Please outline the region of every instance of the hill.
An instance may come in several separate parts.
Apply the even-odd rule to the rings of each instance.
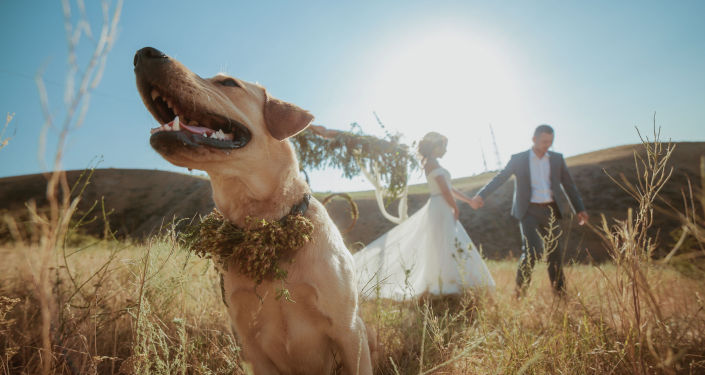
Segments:
[[[117,231],[118,237],[144,238],[159,230],[163,223],[168,223],[173,217],[182,218],[210,212],[213,206],[209,181],[205,178],[183,174],[153,170],[123,169],[96,169],[89,184],[83,193],[79,209],[79,214],[86,212],[96,201],[100,203],[92,212],[91,217],[96,217],[96,221],[83,227],[87,234],[102,235],[104,227],[102,219],[101,199],[105,204],[105,211],[109,213],[109,222],[112,229]],[[33,174],[0,179],[0,211],[11,212],[17,217],[26,218],[25,201],[34,200],[40,208],[46,205],[46,178],[40,174]],[[67,171],[68,184],[73,186],[83,171]]]
[[[209,212],[213,206],[209,184],[206,178],[176,173],[152,170],[112,169],[99,169],[94,172],[91,182],[83,194],[79,209],[85,211],[95,202],[104,200],[112,229],[117,230],[118,236],[142,239],[158,231],[161,226],[173,218],[189,217]],[[624,175],[633,181],[635,175],[634,150],[641,152],[643,146],[639,144],[616,147],[567,158],[567,163],[585,202],[593,223],[598,222],[600,214],[617,219],[624,217],[628,207],[636,206],[636,202],[611,181],[605,171],[614,176]],[[518,255],[520,246],[518,223],[509,214],[514,184],[508,182],[487,200],[485,207],[475,212],[466,205],[461,206],[460,220],[477,245],[481,245],[486,256],[495,259]],[[43,175],[26,175],[0,179],[0,211],[21,218],[27,218],[25,202],[35,200],[40,208],[46,204],[45,193],[46,180]],[[682,142],[677,144],[670,163],[674,168],[673,176],[661,196],[673,202],[680,202],[682,188],[687,186],[688,177],[694,181],[699,178],[699,157],[705,154],[705,142]],[[378,210],[372,191],[353,193],[360,212],[360,219],[350,232],[343,235],[353,250],[371,241],[391,228],[393,224],[385,219]],[[584,260],[589,258],[604,259],[598,237],[583,227],[573,224],[566,225],[568,257]],[[494,176],[496,171],[473,176],[454,179],[454,186],[471,196]],[[679,226],[667,215],[657,213],[655,227],[659,228],[662,250],[673,242],[669,234]],[[328,210],[342,229],[349,224],[348,204],[340,199],[329,203]],[[410,186],[409,213],[413,213],[424,204],[428,196],[425,185]],[[104,227],[102,221],[98,220],[84,227],[88,234],[101,235]],[[82,171],[68,171],[70,185],[81,175]],[[0,239],[10,235],[0,226]],[[100,215],[100,205],[91,215]],[[396,212],[393,204],[389,212]]]

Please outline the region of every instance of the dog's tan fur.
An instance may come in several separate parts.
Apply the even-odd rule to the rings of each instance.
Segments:
[[[335,358],[339,359],[345,374],[372,374],[370,349],[365,326],[359,315],[358,296],[354,280],[353,260],[338,230],[319,201],[313,198],[305,215],[314,223],[315,228],[310,242],[296,252],[292,262],[280,265],[289,272],[284,284],[295,302],[275,298],[276,291],[282,287],[281,281],[266,280],[257,286],[253,280],[237,273],[235,267],[224,273],[224,290],[232,323],[242,347],[245,360],[251,364],[255,374],[329,374],[335,367]],[[171,58],[170,63],[154,68],[139,70],[136,62],[138,86],[146,105],[150,100],[148,87],[158,87],[163,95],[180,98],[181,111],[197,116],[199,111],[219,114],[244,124],[252,134],[251,140],[243,148],[227,151],[207,147],[158,150],[166,160],[178,166],[206,171],[210,177],[215,205],[229,221],[244,228],[247,216],[272,220],[280,219],[311,190],[300,175],[293,146],[285,139],[306,127],[314,117],[299,108],[271,97],[262,86],[238,80],[239,87],[228,87],[217,84],[227,77],[221,74],[209,79],[202,79]]]

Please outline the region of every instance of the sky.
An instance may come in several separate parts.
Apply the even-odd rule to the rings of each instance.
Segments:
[[[265,86],[272,95],[300,106],[315,115],[314,123],[345,131],[356,121],[367,134],[383,135],[372,113],[376,113],[389,131],[402,133],[407,145],[433,130],[449,136],[448,154],[440,161],[456,178],[484,172],[483,152],[489,169],[495,169],[507,162],[511,154],[529,149],[534,127],[545,122],[556,128],[554,150],[569,156],[639,141],[635,127],[650,135],[655,117],[663,137],[678,141],[705,141],[705,1],[568,1],[560,0],[512,1],[366,1],[344,2],[318,1],[184,1],[124,0],[116,39],[100,83],[93,93],[83,126],[70,132],[62,166],[67,169],[82,169],[97,163],[98,168],[138,168],[190,173],[165,161],[149,147],[149,129],[158,125],[142,104],[136,89],[132,62],[135,51],[145,46],[157,47],[205,78],[221,72]],[[35,77],[40,71],[45,83],[52,117],[60,120],[65,113],[63,93],[69,63],[61,1],[1,0],[0,5],[0,113],[15,113],[4,135],[10,142],[0,153],[0,177],[43,172],[52,160],[38,158],[39,138],[44,122]],[[346,181],[338,170],[310,171],[312,188],[316,191],[368,190],[373,187],[361,177]],[[85,1],[93,33],[98,33],[103,19],[99,1]],[[78,64],[85,67],[93,40],[82,38]],[[45,154],[52,156],[59,132],[50,129]],[[423,181],[421,172],[412,176],[411,183]],[[75,2],[71,2],[74,21],[78,13]],[[490,127],[494,130],[497,148],[493,146]]]

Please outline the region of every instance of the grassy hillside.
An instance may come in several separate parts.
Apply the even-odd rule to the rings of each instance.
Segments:
[[[144,239],[174,218],[188,217],[209,212],[213,206],[209,184],[205,178],[169,172],[145,170],[97,169],[83,196],[80,210],[87,211],[94,202],[104,201],[110,224],[120,237]],[[609,218],[623,218],[628,207],[637,203],[610,180],[605,171],[616,177],[623,173],[633,179],[635,171],[633,151],[642,149],[642,145],[627,145],[567,158],[568,165],[590,213],[596,222],[603,213]],[[477,245],[481,245],[486,256],[492,259],[500,259],[518,255],[520,246],[518,223],[509,215],[513,186],[511,181],[499,188],[482,209],[474,212],[468,205],[462,205],[460,220]],[[372,191],[352,193],[359,208],[361,218],[349,233],[344,234],[345,240],[354,251],[390,229],[394,225],[385,219],[379,211]],[[26,216],[25,202],[33,198],[42,207],[46,181],[42,175],[27,175],[0,179],[0,210]],[[671,161],[674,171],[671,181],[660,195],[666,199],[679,201],[682,187],[687,186],[687,178],[698,180],[698,157],[705,154],[705,142],[683,142],[677,144]],[[604,249],[598,238],[590,231],[567,219],[566,224],[568,257],[584,260],[592,258],[605,259]],[[485,173],[477,176],[458,178],[453,181],[453,185],[471,196],[491,179],[495,173]],[[656,215],[656,223],[661,232],[661,248],[665,249],[674,242],[670,233],[678,227],[668,215]],[[331,215],[341,228],[347,228],[350,219],[348,203],[342,200],[335,200],[328,205]],[[410,186],[409,213],[413,213],[424,204],[428,197],[426,184]],[[104,230],[99,205],[91,214],[99,219],[82,228],[90,234],[102,235]],[[73,171],[68,174],[70,182],[75,181],[83,171]],[[10,234],[0,226],[0,239]],[[397,212],[393,203],[389,208],[390,212]]]
[[[121,238],[129,237],[143,239],[158,231],[160,227],[175,217],[192,217],[197,214],[207,214],[213,207],[209,182],[206,178],[170,172],[151,170],[117,169],[96,169],[90,179],[90,183],[81,196],[79,213],[90,212],[97,220],[91,224],[86,225],[81,228],[89,234],[101,236],[104,230],[101,205],[103,201],[110,225]],[[25,202],[35,200],[40,208],[46,204],[46,178],[42,175],[26,175],[0,179],[0,210],[12,212],[20,216],[26,216]],[[67,176],[70,186],[74,184],[85,171],[69,171]],[[93,210],[89,210],[97,201],[98,205]]]
[[[681,144],[671,163],[678,168],[667,188],[655,183],[640,191],[641,202],[625,224],[604,230],[605,250],[612,262],[604,264],[571,264],[566,266],[567,292],[563,299],[552,294],[543,262],[538,265],[528,294],[519,300],[514,297],[515,262],[511,260],[488,260],[488,266],[498,286],[494,291],[466,289],[463,294],[396,301],[382,300],[367,292],[361,302],[361,314],[378,344],[375,374],[704,374],[705,364],[705,182],[696,184],[694,201],[681,211],[690,234],[679,243],[679,251],[662,262],[649,256],[651,246],[667,225],[676,226],[676,220],[665,215],[662,224],[650,221],[650,214],[656,207],[651,198],[658,189],[671,200],[686,186],[686,176],[696,177],[697,156],[703,153],[703,144]],[[184,248],[173,230],[160,235],[145,235],[142,241],[109,238],[67,242],[56,232],[66,227],[61,221],[35,220],[33,236],[0,244],[0,374],[251,374],[236,338],[230,331],[227,312],[221,300],[218,274],[210,262],[193,256]],[[115,217],[125,219],[124,230],[151,232],[149,221],[160,217],[159,210],[190,210],[190,203],[207,197],[207,181],[186,176],[148,171],[98,171],[86,197],[99,198],[98,192],[125,205]],[[616,173],[634,171],[628,162],[631,146],[575,158],[568,161],[588,202],[619,217],[633,204],[603,178],[599,166]],[[494,227],[491,220],[476,214],[466,226],[477,240],[487,233],[476,232],[482,224],[492,233],[486,246],[512,240],[516,224]],[[3,197],[13,198],[6,210],[18,213],[25,198],[43,191],[11,187],[32,178],[23,176],[1,185]],[[507,218],[510,183],[488,205],[487,212],[497,214],[497,223]],[[378,214],[370,196],[362,193],[356,195],[363,209],[361,225],[369,225],[368,218]],[[472,193],[492,176],[488,175],[456,180],[458,186]],[[417,207],[426,199],[421,191],[411,199]],[[345,216],[343,207],[330,207],[335,216]],[[273,298],[276,290],[260,291],[264,298]],[[644,180],[653,181],[654,174],[652,168]],[[281,298],[282,310],[291,303]],[[367,237],[376,235],[368,228]]]
[[[634,150],[641,152],[643,148],[640,144],[616,147],[567,158],[567,163],[589,212],[592,216],[592,222],[599,222],[599,215],[603,214],[609,218],[624,219],[628,207],[635,207],[637,202],[615,184],[605,172],[617,178],[623,174],[633,181],[635,173]],[[501,259],[520,254],[520,238],[518,222],[510,216],[510,212],[513,190],[513,181],[509,181],[496,191],[481,210],[473,211],[468,205],[462,205],[460,219],[476,245],[482,245],[486,256],[493,259]],[[705,143],[700,142],[684,143],[677,144],[670,163],[674,168],[672,178],[661,193],[661,198],[680,203],[682,188],[687,186],[688,177],[696,182],[699,178],[699,157],[705,154]],[[351,244],[368,243],[394,226],[379,213],[372,191],[354,193],[353,196],[360,209],[360,220],[345,238]],[[604,247],[598,237],[587,228],[577,226],[574,221],[566,220],[565,224],[567,239],[567,256],[581,260],[594,259],[604,260],[606,256]],[[475,176],[455,179],[452,185],[469,195],[473,195],[495,176],[495,171]],[[678,227],[670,215],[660,214],[655,217],[656,227],[660,228],[662,252],[675,242],[669,234]],[[409,213],[413,213],[426,202],[428,195],[425,184],[410,186]],[[344,228],[349,220],[345,201],[333,201],[329,210],[336,221]],[[395,214],[397,206],[391,205],[389,211]]]

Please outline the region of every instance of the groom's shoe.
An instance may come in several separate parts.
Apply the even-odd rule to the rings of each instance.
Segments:
[[[527,287],[522,287],[518,286],[515,288],[515,292],[514,295],[516,300],[519,300],[526,296],[526,293]]]

